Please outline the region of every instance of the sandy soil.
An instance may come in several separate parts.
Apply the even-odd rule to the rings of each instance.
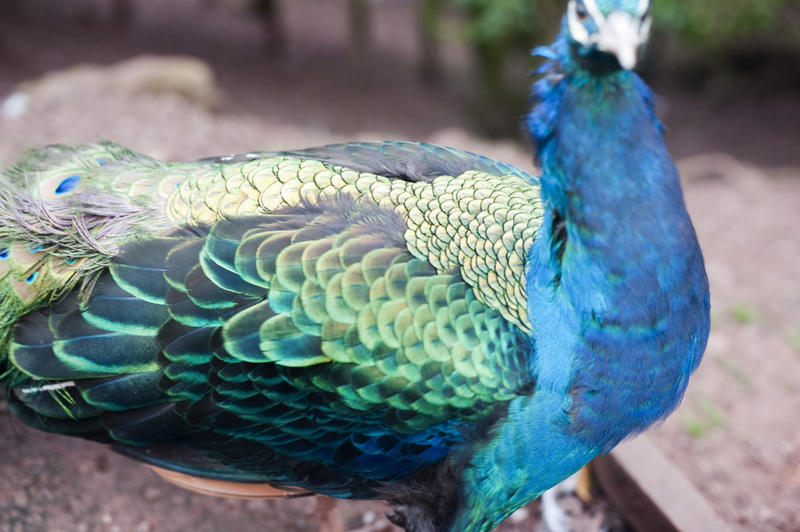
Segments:
[[[523,166],[529,166],[529,150],[512,142],[482,142],[466,134],[462,111],[447,87],[424,88],[415,80],[411,40],[399,38],[412,20],[408,10],[390,8],[379,18],[376,50],[366,65],[343,62],[344,26],[337,11],[318,2],[314,17],[304,18],[298,7],[286,13],[290,35],[308,37],[293,41],[281,61],[269,60],[256,50],[262,37],[258,25],[218,11],[178,30],[169,25],[187,14],[174,6],[161,13],[148,2],[128,28],[110,28],[103,17],[79,24],[69,18],[16,24],[0,18],[0,97],[7,95],[22,80],[80,61],[110,62],[143,52],[178,52],[199,55],[211,63],[223,95],[216,107],[207,103],[216,86],[199,80],[198,95],[189,98],[163,90],[120,83],[118,75],[100,72],[91,82],[73,71],[56,79],[50,89],[33,89],[26,114],[17,119],[0,118],[0,166],[14,161],[25,148],[51,142],[109,138],[160,158],[183,159],[230,152],[302,146],[353,139],[402,138],[426,139],[476,151]],[[662,98],[670,140],[680,158],[686,196],[707,260],[712,286],[713,330],[706,356],[679,411],[653,433],[659,446],[685,472],[735,530],[794,531],[800,529],[800,333],[800,242],[796,228],[800,219],[800,156],[797,151],[800,106],[781,96],[762,104],[743,99],[716,104],[695,96],[677,95]],[[37,433],[22,427],[1,409],[0,434],[0,530],[317,530],[315,499],[280,501],[225,501],[209,499],[168,486],[144,468],[91,443]],[[348,527],[382,530],[384,507],[377,503],[342,503],[338,505]],[[530,530],[538,511],[535,505],[506,525],[505,530]],[[734,153],[738,159],[759,162],[760,167],[740,163],[726,155],[695,155],[710,151]],[[453,69],[462,60],[454,54]]]
[[[739,164],[721,155],[682,161],[683,176],[691,178],[686,187],[687,199],[706,258],[712,296],[712,332],[705,358],[692,383],[681,408],[656,431],[658,444],[715,504],[717,512],[743,530],[800,530],[800,403],[800,239],[796,233],[800,212],[800,169],[759,169]]]

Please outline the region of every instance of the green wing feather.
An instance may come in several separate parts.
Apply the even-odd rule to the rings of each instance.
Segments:
[[[408,456],[352,442],[352,434],[385,435],[401,441],[434,440],[420,445],[420,454],[460,439],[443,426],[477,423],[530,384],[526,365],[527,339],[518,329],[475,298],[472,290],[457,273],[438,274],[429,264],[409,254],[397,228],[404,222],[392,211],[342,197],[280,213],[218,222],[202,237],[171,237],[131,244],[112,263],[84,305],[68,299],[46,317],[36,312],[20,321],[9,350],[12,362],[28,374],[42,379],[78,379],[79,399],[65,406],[79,420],[101,408],[100,420],[113,439],[132,445],[154,444],[142,426],[160,426],[158,439],[208,428],[222,436],[258,442],[285,456],[352,468],[369,456],[378,463],[360,474],[379,478],[392,473]],[[44,415],[45,409],[20,387],[16,393],[26,406]],[[34,341],[33,336],[53,338],[46,346]],[[135,400],[130,393],[142,386],[144,391]],[[343,422],[358,428],[341,432]],[[320,423],[308,428],[309,416]]]
[[[369,479],[388,479],[439,460],[470,431],[492,419],[497,409],[532,385],[529,338],[520,325],[518,308],[511,311],[497,301],[512,301],[516,292],[477,278],[487,263],[476,260],[479,234],[498,235],[491,260],[507,260],[504,283],[512,282],[523,266],[515,241],[505,244],[507,234],[531,239],[535,215],[522,214],[526,194],[538,201],[538,189],[526,190],[525,176],[512,177],[507,187],[498,177],[470,174],[451,179],[443,173],[459,152],[402,144],[398,153],[416,150],[424,162],[405,172],[405,182],[335,166],[333,147],[327,150],[329,163],[291,157],[311,157],[313,153],[284,154],[261,160],[250,154],[241,161],[167,165],[109,149],[122,160],[113,178],[101,179],[110,162],[88,164],[87,177],[61,210],[74,226],[80,222],[80,208],[97,214],[83,241],[52,238],[56,251],[43,250],[47,260],[88,259],[64,285],[40,292],[36,304],[20,305],[8,348],[10,364],[30,378],[15,388],[12,406],[22,418],[40,428],[124,443],[139,458],[178,470],[222,478],[300,485],[342,495]],[[125,217],[102,215],[99,203],[113,190],[126,201]],[[381,150],[365,144],[350,152],[366,169],[379,170],[370,156]],[[274,213],[265,208],[276,184],[285,203]],[[0,239],[23,241],[23,231],[5,228]],[[157,208],[144,201],[165,193],[165,182],[173,189]],[[243,215],[252,192],[258,199],[252,215]],[[201,204],[185,203],[201,190],[206,195]],[[493,162],[472,157],[465,160],[489,168]],[[493,214],[469,214],[485,204]],[[356,200],[352,192],[363,187],[369,193]],[[5,291],[16,289],[0,280]]]

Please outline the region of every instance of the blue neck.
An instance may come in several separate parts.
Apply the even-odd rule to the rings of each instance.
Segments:
[[[577,469],[597,454],[608,450],[629,434],[641,431],[673,410],[684,393],[689,376],[701,359],[709,329],[709,294],[702,256],[682,198],[677,172],[666,149],[660,126],[653,113],[649,90],[635,74],[623,71],[597,76],[582,70],[572,61],[563,38],[542,52],[552,60],[543,67],[544,78],[534,86],[535,106],[527,123],[538,144],[542,169],[541,186],[547,214],[531,249],[526,279],[534,346],[532,355],[536,388],[533,396],[513,400],[505,419],[492,429],[489,442],[472,455],[463,474],[467,491],[491,498],[493,507],[469,496],[452,529],[491,530],[506,515]]]
[[[702,256],[682,196],[677,171],[667,151],[660,126],[653,113],[650,92],[636,75],[625,70],[596,77],[567,64],[560,79],[542,96],[546,98],[531,115],[532,132],[537,138],[542,169],[542,192],[546,207],[545,224],[531,251],[531,263],[548,265],[528,270],[529,310],[536,343],[536,368],[539,385],[569,395],[573,402],[570,424],[590,444],[610,448],[628,433],[640,431],[671,412],[681,399],[690,374],[699,362],[708,334],[708,287]]]

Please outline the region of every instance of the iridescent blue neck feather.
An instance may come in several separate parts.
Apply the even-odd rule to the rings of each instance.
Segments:
[[[512,402],[507,418],[492,429],[490,444],[473,455],[465,475],[470,491],[506,502],[503,511],[509,512],[575,471],[597,454],[607,451],[628,435],[642,431],[672,411],[683,396],[689,376],[699,362],[706,343],[709,326],[709,292],[702,256],[682,196],[677,171],[666,149],[660,125],[653,112],[651,93],[637,74],[623,70],[593,74],[576,63],[563,36],[551,47],[536,51],[548,59],[533,90],[534,107],[527,124],[536,142],[542,169],[541,184],[546,207],[545,221],[532,248],[526,277],[530,320],[533,330],[533,368],[536,386],[533,396]],[[481,529],[498,521],[492,514],[460,513],[453,529]]]
[[[572,409],[575,425],[589,441],[609,448],[630,432],[642,430],[672,410],[683,395],[689,374],[698,365],[708,332],[708,287],[702,257],[682,196],[677,171],[667,151],[660,126],[653,113],[651,92],[636,74],[622,70],[597,77],[574,66],[561,41],[550,51],[558,58],[547,66],[550,77],[533,90],[541,102],[530,115],[530,128],[537,141],[542,170],[542,188],[547,207],[546,230],[532,250],[533,264],[549,264],[548,268],[528,271],[531,319],[536,334],[553,327],[547,338],[564,338],[555,332],[564,325],[552,321],[553,312],[572,314],[579,328],[573,350],[577,368],[592,370],[555,375],[544,382],[561,391],[565,385],[575,404]],[[540,346],[537,350],[540,371],[557,365]],[[561,67],[560,77],[553,71]]]

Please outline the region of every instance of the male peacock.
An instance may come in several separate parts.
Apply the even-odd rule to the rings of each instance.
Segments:
[[[183,163],[162,163],[112,144],[44,147],[5,172],[0,195],[0,283],[4,363],[11,410],[32,427],[112,443],[120,452],[172,472],[172,480],[204,490],[233,493],[266,484],[287,491],[312,491],[339,497],[384,497],[396,507],[395,522],[412,531],[488,531],[514,511],[632,433],[642,431],[676,407],[705,347],[709,325],[709,295],[702,257],[646,86],[631,70],[649,30],[648,0],[571,0],[556,44],[536,52],[548,59],[533,89],[534,106],[527,123],[538,145],[542,178],[484,157],[437,146],[405,142],[359,143],[280,153],[255,153]]]

